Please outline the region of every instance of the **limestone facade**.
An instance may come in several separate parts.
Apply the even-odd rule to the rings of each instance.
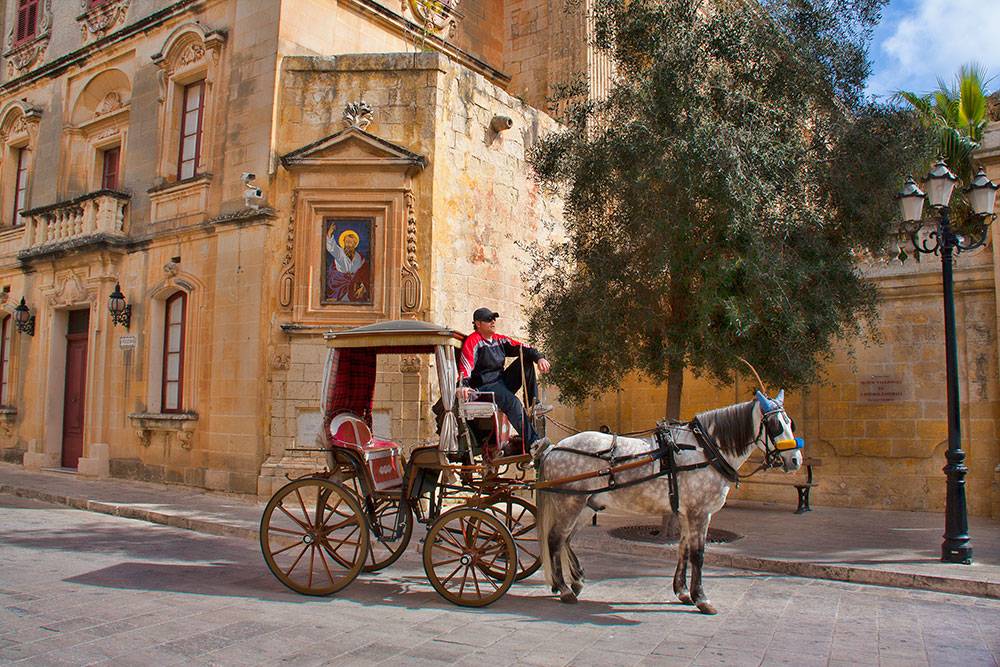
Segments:
[[[472,308],[486,304],[504,313],[504,331],[521,334],[522,239],[546,239],[558,226],[560,206],[537,192],[525,164],[525,149],[554,123],[542,109],[547,88],[561,70],[527,75],[561,26],[551,17],[514,43],[506,21],[515,6],[545,12],[545,3],[463,0],[428,9],[426,3],[370,0],[38,0],[32,31],[16,23],[25,0],[0,0],[4,41],[0,78],[0,291],[3,333],[0,451],[3,459],[32,467],[74,467],[81,474],[149,479],[238,492],[268,494],[287,472],[312,464],[326,330],[407,316],[467,329]],[[430,434],[431,360],[405,357],[384,361],[373,418],[377,432],[410,444]],[[366,278],[338,292],[329,279],[347,228],[360,240]],[[128,327],[112,322],[108,303],[117,283],[131,308]],[[584,42],[558,53],[559,63],[586,62]],[[32,333],[18,331],[15,309],[23,299],[33,323]],[[498,132],[490,127],[497,115],[512,119],[512,128]]]

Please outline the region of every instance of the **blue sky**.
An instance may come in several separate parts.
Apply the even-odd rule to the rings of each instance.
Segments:
[[[874,95],[887,96],[900,89],[923,93],[934,90],[938,76],[950,82],[962,63],[977,61],[986,67],[991,76],[1000,75],[1000,0],[891,0],[875,33],[870,49],[873,71],[868,83],[868,92]],[[987,90],[994,91],[1000,88],[1000,76],[987,85]]]

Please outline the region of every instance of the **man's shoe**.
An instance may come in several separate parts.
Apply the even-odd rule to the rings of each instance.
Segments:
[[[550,404],[540,403],[540,402],[534,404],[531,409],[532,416],[536,417],[544,415],[553,411],[554,406]]]
[[[552,448],[553,444],[548,437],[543,436],[543,437],[536,439],[531,445],[530,452],[534,460],[538,461],[548,450]]]

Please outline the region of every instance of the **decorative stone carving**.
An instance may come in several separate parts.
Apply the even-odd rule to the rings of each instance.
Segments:
[[[192,43],[182,52],[178,59],[178,63],[182,66],[188,66],[201,60],[205,57],[206,51],[203,45],[198,43]]]
[[[415,210],[415,198],[412,191],[407,190],[404,194],[406,206],[406,233],[405,260],[401,272],[401,308],[404,316],[414,318],[419,310],[422,302],[422,286],[419,274],[419,265],[417,259],[417,226]]]
[[[96,6],[91,7],[91,0],[80,0],[81,9],[85,12],[76,18],[81,24],[82,37],[85,41],[92,37],[97,38],[104,36],[114,28],[123,23],[131,0],[111,0]]]
[[[7,50],[3,55],[7,60],[7,78],[14,78],[25,73],[40,63],[50,40],[50,31],[52,20],[51,0],[44,0],[39,5],[40,12],[37,21],[36,36],[25,43],[15,45],[15,37],[16,21],[13,21],[6,40]]]
[[[372,123],[373,108],[367,103],[363,101],[349,103],[346,105],[343,114],[343,118],[349,127],[355,127],[364,130]]]
[[[291,200],[291,214],[288,218],[286,236],[285,253],[282,260],[283,271],[279,279],[278,294],[280,307],[286,309],[292,306],[295,273],[294,258],[295,226],[295,214],[298,195],[298,191],[293,189]]]
[[[446,33],[449,38],[454,36],[457,29],[457,21],[459,17],[457,11],[460,0],[409,0],[409,6],[421,27],[429,32],[441,34]]]
[[[193,430],[183,429],[177,432],[177,441],[183,450],[192,450]]]
[[[153,431],[175,433],[177,443],[185,450],[191,450],[195,426],[198,419],[197,413],[190,412],[164,414],[154,413],[134,413],[127,415],[136,430],[139,444],[144,447],[148,447],[151,441]]]
[[[276,353],[272,359],[272,369],[287,371],[290,367],[290,354],[286,353]]]
[[[145,448],[150,446],[151,442],[151,431],[143,429],[138,429],[136,432],[139,445]]]
[[[172,277],[177,275],[178,271],[178,264],[173,261],[169,261],[163,266],[163,270],[167,275]]]
[[[95,110],[95,117],[107,114],[122,108],[124,103],[120,95],[117,91],[112,91],[107,94],[97,106]]]
[[[53,307],[65,307],[89,301],[90,297],[80,278],[73,271],[64,276],[62,282],[49,296],[49,301]]]
[[[421,365],[420,357],[415,355],[404,355],[400,361],[400,372],[412,374],[420,371]]]

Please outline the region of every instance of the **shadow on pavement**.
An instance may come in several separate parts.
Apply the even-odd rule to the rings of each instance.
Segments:
[[[641,622],[621,617],[618,612],[626,612],[631,615],[646,613],[698,613],[694,608],[675,602],[638,602],[610,603],[585,599],[574,605],[562,604],[550,595],[518,595],[515,588],[495,604],[483,610],[458,608],[442,600],[422,577],[408,576],[367,575],[357,579],[344,591],[329,597],[310,597],[287,591],[261,566],[262,571],[250,571],[250,567],[236,563],[217,562],[202,565],[144,562],[126,562],[63,580],[69,583],[112,588],[246,598],[302,604],[334,604],[345,601],[366,606],[379,606],[412,609],[446,609],[473,613],[508,614],[552,622],[572,624],[588,623],[603,626],[632,626]],[[545,584],[525,582],[519,585],[538,591]]]

